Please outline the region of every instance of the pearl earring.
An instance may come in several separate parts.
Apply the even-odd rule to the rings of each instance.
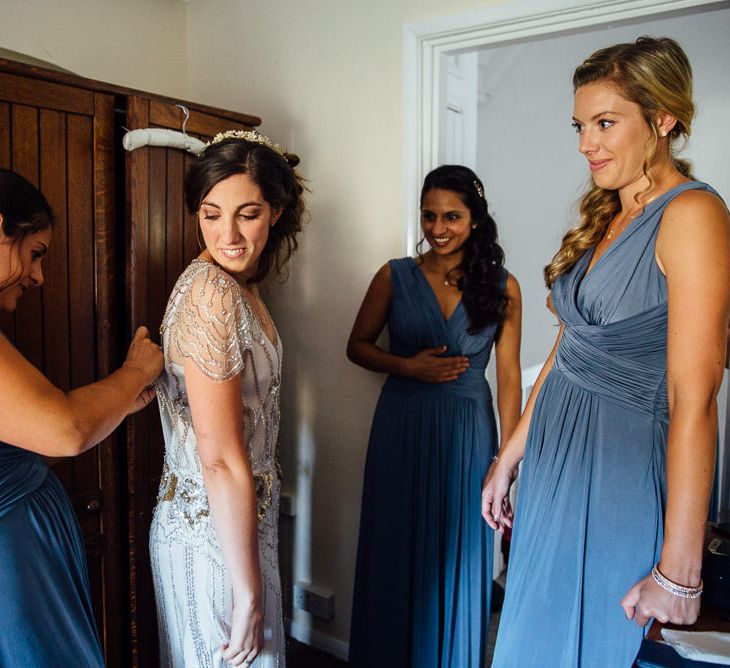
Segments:
[[[667,136],[667,132],[666,130],[662,130],[661,135],[662,137],[666,137]]]

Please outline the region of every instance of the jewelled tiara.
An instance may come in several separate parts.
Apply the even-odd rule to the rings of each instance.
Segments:
[[[274,151],[284,158],[286,158],[285,152],[283,148],[277,144],[273,142],[267,137],[254,129],[245,131],[239,130],[229,130],[215,135],[211,141],[206,144],[206,147],[220,142],[226,139],[233,138],[239,139],[259,144],[267,147]]]

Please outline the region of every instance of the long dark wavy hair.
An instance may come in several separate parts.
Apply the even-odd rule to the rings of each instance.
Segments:
[[[456,285],[462,293],[462,300],[470,321],[469,333],[473,334],[491,323],[500,323],[504,318],[508,300],[504,290],[505,285],[504,252],[498,242],[497,225],[489,213],[482,182],[471,169],[460,165],[442,165],[429,173],[425,178],[421,192],[421,207],[427,192],[433,189],[442,189],[456,193],[470,212],[473,229],[463,246],[463,261],[451,271],[459,274]]]
[[[0,168],[0,213],[3,217],[2,226],[2,234],[6,240],[14,246],[19,245],[28,236],[52,227],[55,220],[52,210],[46,199],[36,187],[20,175],[7,169]],[[7,288],[17,280],[23,271],[19,263],[17,268],[8,267],[9,275],[4,282],[0,284],[0,290]]]
[[[268,238],[259,258],[257,270],[249,280],[254,283],[262,281],[273,267],[280,276],[285,277],[284,267],[298,246],[297,235],[301,232],[306,209],[303,197],[305,182],[295,169],[300,160],[294,153],[281,155],[266,145],[238,138],[228,138],[210,145],[191,165],[185,175],[184,188],[188,209],[193,214],[197,214],[205,197],[218,182],[237,174],[248,174],[259,187],[263,197],[273,209],[281,209],[282,213],[275,225],[271,226]]]

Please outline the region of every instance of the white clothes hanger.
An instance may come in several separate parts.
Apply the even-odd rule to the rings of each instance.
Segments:
[[[138,148],[146,146],[156,146],[183,149],[198,156],[205,149],[206,144],[199,139],[187,135],[185,129],[189,116],[189,111],[184,105],[176,104],[185,115],[182,126],[182,131],[159,128],[151,128],[128,130],[122,138],[123,147],[128,151],[132,151]]]

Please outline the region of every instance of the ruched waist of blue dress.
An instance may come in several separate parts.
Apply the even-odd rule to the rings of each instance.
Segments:
[[[663,303],[648,311],[608,325],[566,325],[555,358],[554,368],[576,385],[624,408],[664,422],[668,420],[668,407],[666,377],[666,329],[667,305]]]
[[[40,487],[46,479],[49,469],[41,457],[34,453],[0,442],[0,519],[4,516],[26,497]]]
[[[454,381],[446,383],[425,383],[415,379],[392,375],[388,377],[382,389],[382,393],[433,394],[449,394],[478,399],[486,399],[491,400],[491,393],[490,388],[485,378],[485,368],[469,368]]]

